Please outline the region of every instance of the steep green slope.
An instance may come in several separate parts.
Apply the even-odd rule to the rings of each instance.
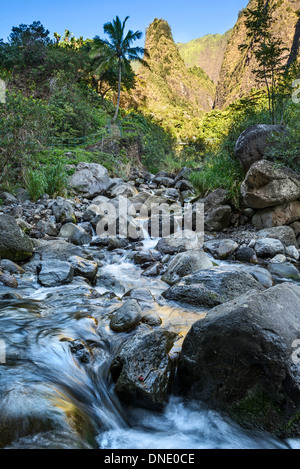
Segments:
[[[184,44],[180,43],[177,44],[180,54],[184,61],[187,67],[192,67],[197,66],[202,68],[211,79],[217,84],[219,79],[219,75],[228,41],[232,33],[232,29],[222,35],[220,34],[210,34],[203,37],[196,39]]]
[[[206,112],[212,109],[215,93],[215,85],[202,69],[195,67],[191,69],[187,69],[174,42],[169,24],[163,20],[155,19],[147,30],[145,46],[149,54],[147,60],[149,68],[143,66],[138,69],[137,76],[137,86],[133,93],[132,98],[138,108],[144,112],[152,115],[156,118],[166,127],[170,129],[180,129],[184,123],[200,117]]]
[[[251,54],[246,51],[242,52],[239,49],[239,45],[247,42],[245,22],[245,15],[241,12],[227,45],[223,63],[221,69],[219,82],[217,87],[215,105],[218,108],[224,108],[239,98],[248,94],[253,87],[257,87],[253,71],[256,67],[255,60]],[[300,19],[299,15],[300,9],[300,0],[269,0],[273,3],[278,2],[278,7],[274,14],[273,33],[275,37],[280,37],[283,41],[285,46],[289,51],[289,59],[299,51],[300,23]],[[255,0],[250,0],[249,7],[255,5]]]

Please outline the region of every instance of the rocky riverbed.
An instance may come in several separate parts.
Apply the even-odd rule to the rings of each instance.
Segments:
[[[300,365],[297,359],[297,343],[300,339],[300,283],[299,258],[300,212],[297,220],[297,207],[287,209],[290,216],[279,225],[282,204],[297,204],[300,196],[296,191],[289,191],[293,201],[287,199],[287,192],[277,190],[267,162],[254,162],[247,175],[242,190],[245,205],[238,211],[231,205],[226,191],[219,189],[199,201],[188,179],[189,169],[185,168],[176,175],[160,172],[155,176],[141,170],[133,170],[129,180],[111,179],[103,167],[95,164],[80,163],[70,181],[73,194],[70,198],[51,199],[46,195],[35,203],[30,202],[25,190],[19,190],[15,196],[3,192],[0,220],[0,338],[3,342],[0,370],[0,446],[9,448],[84,447],[116,448],[171,447],[193,448],[200,447],[287,447],[298,443],[290,438],[299,437],[300,383]],[[107,215],[108,203],[117,208],[126,205],[126,227],[134,227],[135,236],[104,238],[99,236],[98,227]],[[178,221],[183,205],[193,207],[200,202],[204,204],[205,235],[183,231]],[[166,236],[164,219],[160,212],[149,221],[148,207],[159,204],[170,217],[171,235]],[[255,188],[251,182],[256,166],[262,181]],[[296,187],[295,175],[282,175],[281,180]],[[140,212],[146,206],[148,216]],[[120,229],[121,222],[119,217],[115,222]],[[165,207],[172,207],[171,215]]]

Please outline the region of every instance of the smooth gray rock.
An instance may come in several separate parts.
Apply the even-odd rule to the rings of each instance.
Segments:
[[[138,303],[135,299],[131,299],[126,301],[119,309],[114,312],[110,322],[110,327],[113,331],[118,332],[123,332],[134,329],[140,323],[142,316],[142,311]]]
[[[76,172],[72,176],[69,183],[73,190],[85,197],[89,199],[93,199],[99,195],[104,191],[106,191],[111,184],[111,180],[108,175],[107,169],[98,164],[94,163],[86,163],[82,162],[77,165]]]
[[[87,260],[83,258],[76,256],[72,256],[68,259],[68,263],[70,263],[74,269],[74,273],[75,277],[77,275],[82,276],[88,279],[89,280],[94,281],[98,271],[98,265],[95,261]]]
[[[162,278],[163,281],[170,285],[172,285],[176,283],[183,277],[198,271],[202,269],[207,269],[213,267],[213,265],[211,261],[207,255],[203,250],[196,250],[177,254],[171,261],[168,266],[166,271]]]
[[[295,234],[292,228],[288,226],[277,226],[279,227],[274,227],[266,229],[261,230],[256,234],[260,238],[271,238],[280,240],[285,247],[291,246],[292,245],[296,247],[298,247],[296,239]]]
[[[278,254],[283,254],[285,250],[283,245],[280,240],[269,238],[262,238],[257,241],[255,247],[255,251],[258,257],[273,257]]]

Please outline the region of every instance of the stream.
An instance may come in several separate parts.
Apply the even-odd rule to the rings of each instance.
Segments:
[[[70,448],[131,449],[278,448],[298,448],[300,444],[297,440],[281,441],[265,432],[245,430],[224,416],[198,402],[186,401],[173,395],[162,413],[126,406],[117,399],[110,373],[110,364],[115,354],[130,333],[115,333],[109,329],[110,314],[121,304],[118,296],[106,295],[104,287],[91,287],[82,277],[75,277],[71,284],[53,288],[44,288],[39,285],[35,275],[28,273],[18,277],[20,299],[1,300],[0,319],[0,338],[6,342],[6,364],[0,364],[0,445],[6,448]],[[148,288],[154,297],[153,301],[142,303],[144,311],[154,312],[162,318],[164,328],[179,333],[180,337],[170,354],[178,354],[183,338],[193,323],[207,314],[205,309],[165,301],[160,295],[167,285],[158,277],[152,278],[142,276],[142,269],[132,262],[132,250],[116,250],[111,252],[105,251],[100,272],[114,276],[128,290],[134,288]],[[81,341],[88,345],[91,355],[91,360],[80,362],[70,346],[73,341]],[[154,247],[158,240],[146,239],[139,249],[148,250]],[[227,264],[219,261],[220,265],[228,268]],[[87,247],[91,251],[98,248]]]

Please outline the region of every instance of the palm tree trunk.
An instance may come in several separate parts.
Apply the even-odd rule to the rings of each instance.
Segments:
[[[113,119],[112,122],[113,124],[117,120],[119,109],[120,102],[121,84],[122,74],[121,63],[121,59],[119,59],[119,69],[118,86],[118,95],[116,111]]]

